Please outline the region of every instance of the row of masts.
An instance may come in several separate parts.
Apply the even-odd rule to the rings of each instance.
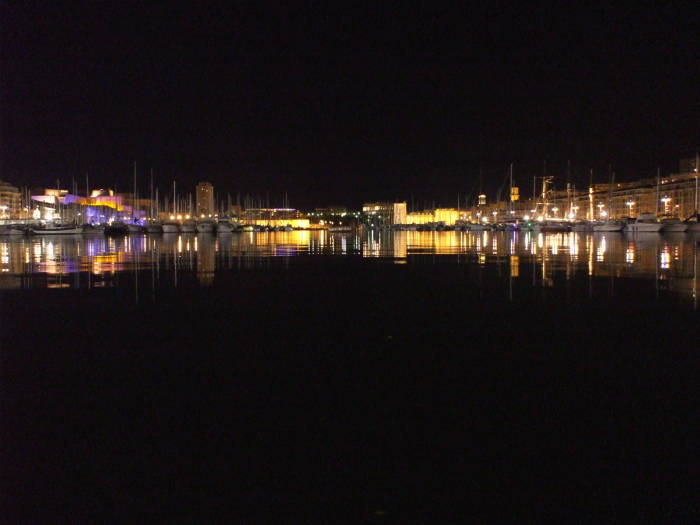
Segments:
[[[543,165],[543,176],[533,176],[532,197],[531,201],[534,205],[533,213],[539,213],[546,217],[548,213],[552,194],[554,177],[547,174],[546,160]],[[513,196],[514,182],[514,163],[510,163],[507,176],[510,190],[506,208],[508,213],[514,213],[514,200]],[[695,166],[695,180],[694,215],[700,212],[699,199],[700,155],[696,153]],[[570,162],[567,169],[567,215],[572,211],[574,204],[574,197],[576,193],[576,185],[568,181],[570,177]],[[611,165],[608,166],[609,176],[607,202],[608,210],[612,200],[616,174]],[[656,187],[656,208],[655,212],[658,216],[659,210],[661,179],[661,169],[657,166]],[[589,169],[589,191],[593,192],[594,176],[594,170]],[[460,211],[461,203],[460,194],[457,194],[457,210]],[[501,202],[500,197],[503,187],[498,190],[496,202]],[[541,193],[537,191],[537,180],[542,182]],[[591,199],[589,214],[592,218],[594,212],[592,208],[593,204]],[[474,203],[478,209],[480,204],[478,200]]]

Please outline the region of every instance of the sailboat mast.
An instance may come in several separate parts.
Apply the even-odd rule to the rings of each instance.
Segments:
[[[62,219],[62,215],[60,205],[60,181],[57,177],[57,193],[55,199],[55,210],[59,216],[59,219]]]
[[[510,166],[510,181],[509,202],[509,210],[512,215],[513,207],[513,200],[512,202],[513,196],[513,163],[511,163]]]
[[[657,181],[656,194],[655,215],[658,216],[658,209],[660,193],[660,167],[657,167]]]
[[[595,217],[594,212],[594,197],[593,192],[594,194],[593,175],[593,170],[591,167],[590,171],[589,184],[589,220],[593,221]]]
[[[149,207],[149,220],[153,220],[153,197],[154,199],[153,190],[153,168],[151,168],[150,186]]]
[[[176,215],[176,182],[174,179],[173,184],[173,215]]]
[[[90,194],[89,189],[89,176],[87,171],[86,174],[86,194],[85,207],[83,217],[83,223],[85,223],[87,212],[87,208],[89,205]]]
[[[700,169],[699,163],[700,165],[699,159],[700,155],[696,152],[695,173],[695,210],[696,218],[697,220],[698,208],[698,178],[700,174],[699,167]]]
[[[135,220],[136,202],[137,195],[136,197],[136,161],[134,161],[133,183],[132,207],[132,222],[136,221]]]
[[[611,177],[609,190],[608,195],[608,218],[611,219],[612,217],[612,208],[611,210],[612,202],[612,195],[615,177],[615,173],[613,170],[611,173]]]

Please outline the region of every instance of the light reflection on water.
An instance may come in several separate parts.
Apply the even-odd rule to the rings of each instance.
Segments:
[[[0,238],[0,288],[24,288],[30,275],[47,275],[46,286],[57,283],[55,278],[75,274],[90,274],[97,283],[102,277],[128,271],[153,269],[196,272],[201,285],[211,284],[217,270],[264,267],[283,258],[336,256],[377,258],[396,263],[422,263],[434,256],[454,256],[444,259],[457,264],[490,265],[509,265],[509,278],[518,278],[524,265],[535,268],[542,283],[547,284],[559,273],[568,278],[587,276],[651,279],[672,282],[674,289],[697,300],[698,236],[683,234],[650,234],[630,235],[615,233],[566,233],[548,234],[528,232],[369,232],[364,235],[348,234],[332,234],[325,231],[292,231],[222,235],[182,234],[112,238],[95,235],[55,237]]]

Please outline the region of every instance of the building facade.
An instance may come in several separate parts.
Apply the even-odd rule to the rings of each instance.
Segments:
[[[240,222],[246,225],[252,225],[274,227],[283,227],[290,226],[296,228],[309,228],[309,219],[301,212],[295,209],[287,208],[248,208],[241,212]]]
[[[364,203],[362,210],[367,215],[370,221],[374,221],[373,224],[381,226],[389,226],[407,223],[407,206],[406,202],[399,202],[395,203],[389,202],[376,202],[372,203]]]
[[[16,187],[4,181],[0,181],[0,218],[6,219],[19,218],[21,207],[21,197],[20,190]]]
[[[214,215],[216,212],[214,202],[214,192],[213,185],[208,182],[199,182],[196,187],[196,215],[200,217],[208,217]]]

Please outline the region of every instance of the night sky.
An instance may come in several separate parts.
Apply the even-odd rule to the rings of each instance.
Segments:
[[[356,206],[364,200],[396,198],[449,205],[478,188],[481,168],[484,188],[494,195],[512,161],[525,196],[529,196],[533,174],[540,174],[545,160],[559,187],[564,186],[569,161],[571,179],[582,186],[591,167],[603,183],[610,163],[620,180],[653,175],[659,163],[666,171],[675,169],[679,156],[692,156],[700,142],[699,26],[693,4],[590,9],[513,7],[508,3],[456,10],[386,2],[381,7],[338,9],[334,3],[315,3],[294,7],[253,2],[238,5],[150,6],[121,1],[34,7],[1,2],[1,178],[22,185],[40,186],[90,175],[91,184],[130,189],[133,160],[137,161],[141,180],[152,166],[163,189],[175,178],[181,187],[190,189],[198,180],[210,180],[217,191],[268,196],[274,206],[286,191],[293,206],[304,208],[334,204]]]

